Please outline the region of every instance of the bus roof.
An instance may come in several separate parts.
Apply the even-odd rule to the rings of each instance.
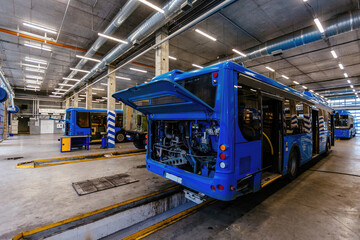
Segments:
[[[340,115],[348,115],[352,116],[352,115],[349,111],[343,110],[337,110],[336,113],[338,113]]]
[[[94,112],[106,113],[108,111],[104,109],[94,109],[78,108],[69,108],[65,110],[68,111],[79,111]],[[115,110],[116,113],[123,113],[123,110]]]
[[[224,68],[231,69],[235,70],[249,77],[257,80],[277,88],[283,90],[283,92],[311,102],[313,104],[319,105],[329,109],[333,110],[324,100],[308,91],[302,92],[296,90],[281,83],[267,77],[244,67],[238,64],[233,62],[228,61],[221,63],[217,64],[200,69],[188,72],[184,72],[179,70],[174,70],[164,74],[154,77],[151,81],[156,81],[162,79],[167,79],[175,81],[200,75],[212,72],[217,71]]]

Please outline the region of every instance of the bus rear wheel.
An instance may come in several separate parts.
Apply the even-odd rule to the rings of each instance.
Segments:
[[[115,137],[116,144],[117,143],[121,143],[125,141],[125,137],[124,133],[120,132],[118,132]]]
[[[295,150],[292,150],[289,156],[288,163],[288,178],[292,180],[296,178],[298,174],[299,165],[298,162],[298,155]]]

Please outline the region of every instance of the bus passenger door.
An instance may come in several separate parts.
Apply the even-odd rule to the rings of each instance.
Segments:
[[[312,109],[312,135],[313,133],[312,139],[313,151],[313,155],[315,155],[319,153],[319,114],[318,110],[316,110]]]
[[[262,137],[262,185],[276,177],[281,174],[283,154],[283,130],[282,107],[282,100],[268,94],[262,93],[262,124],[263,122]]]
[[[331,119],[331,130],[330,128],[331,134],[331,146],[334,146],[335,144],[335,127],[334,114],[332,114],[330,115]]]

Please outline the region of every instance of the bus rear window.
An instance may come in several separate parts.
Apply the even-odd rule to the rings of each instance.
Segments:
[[[212,84],[212,79],[211,72],[207,74],[201,75],[181,80],[175,82],[177,83],[186,89],[199,98],[207,104],[213,108],[215,107],[216,95],[216,91],[217,87]]]
[[[89,112],[77,112],[77,125],[82,128],[89,128],[90,126],[90,117]]]

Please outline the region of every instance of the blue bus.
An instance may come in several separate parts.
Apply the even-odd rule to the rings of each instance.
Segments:
[[[66,110],[65,121],[65,136],[84,135],[90,135],[93,142],[101,139],[101,132],[106,132],[107,126],[107,110],[102,110],[79,108],[69,108]],[[125,141],[125,132],[123,129],[123,110],[115,110],[116,115],[115,124],[115,141],[119,143]]]
[[[150,82],[117,92],[112,96],[148,116],[146,165],[148,170],[178,183],[186,187],[216,199],[228,201],[245,194],[257,191],[278,178],[287,175],[291,180],[297,176],[300,166],[322,153],[328,152],[334,142],[332,134],[333,110],[323,101],[309,92],[301,93],[280,83],[232,62],[226,62],[189,72],[176,70],[157,76]]]
[[[349,138],[349,139],[355,136],[356,134],[356,130],[354,124],[354,118],[351,114],[350,112],[343,110],[337,110],[335,114],[335,137],[338,138]]]

